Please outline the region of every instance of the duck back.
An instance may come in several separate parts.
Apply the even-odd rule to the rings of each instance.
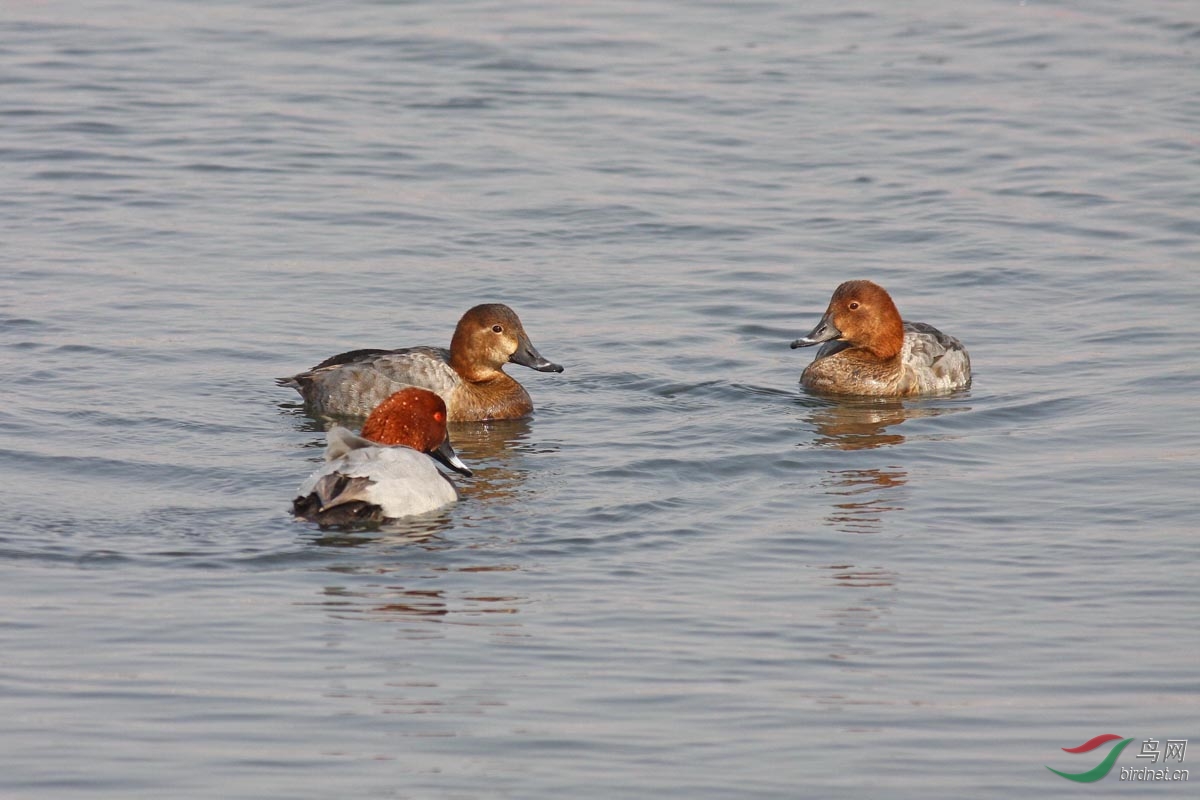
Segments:
[[[302,484],[293,503],[293,510],[296,515],[324,524],[344,524],[332,521],[345,517],[346,522],[401,518],[427,513],[456,502],[459,496],[454,486],[438,469],[429,457],[408,447],[378,445],[339,426],[328,431],[327,462]]]
[[[413,347],[393,350],[362,349],[336,355],[307,371],[277,382],[297,389],[309,407],[316,413],[351,416],[365,416],[395,392],[409,386],[425,388],[438,394],[449,405],[452,392],[461,382],[461,378],[449,365],[449,350],[436,347]]]

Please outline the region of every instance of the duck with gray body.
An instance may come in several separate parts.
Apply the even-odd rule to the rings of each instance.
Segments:
[[[341,426],[327,432],[326,464],[316,471],[299,487],[292,509],[296,515],[327,525],[400,518],[428,513],[455,503],[459,496],[455,485],[439,471],[430,457],[406,446],[384,446],[366,439]],[[434,457],[451,468],[467,476],[472,474],[448,446],[435,452]]]
[[[393,393],[407,386],[418,386],[439,394],[447,405],[451,421],[472,421],[519,418],[533,412],[533,402],[525,388],[503,371],[504,364],[513,363],[543,372],[563,372],[563,367],[544,358],[532,344],[516,314],[504,304],[483,304],[470,309],[459,321],[449,348],[422,346],[389,350],[361,349],[335,355],[307,371],[278,380],[276,384],[297,389],[309,409],[317,414],[363,417]]]
[[[808,335],[792,342],[792,349],[821,345],[814,360],[802,373],[800,383],[808,388],[821,393],[887,396],[907,396],[948,393],[970,385],[971,369],[969,354],[958,340],[925,323],[903,322],[887,290],[869,281],[857,280],[843,283],[835,291],[822,318]]]
[[[311,474],[299,488],[293,503],[293,514],[325,525],[400,518],[428,513],[457,501],[457,489],[435,466],[434,459],[465,476],[473,474],[455,454],[447,433],[447,408],[439,396],[426,389],[408,387],[391,395],[370,414],[360,436],[341,426],[328,430],[324,465]]]

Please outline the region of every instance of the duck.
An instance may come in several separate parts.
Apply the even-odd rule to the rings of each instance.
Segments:
[[[332,427],[326,435],[325,463],[301,484],[293,501],[293,515],[326,526],[392,520],[432,512],[457,502],[459,496],[456,486],[435,466],[434,459],[468,478],[474,473],[456,455],[447,433],[447,411],[444,401],[432,391],[410,386],[391,395],[370,414],[359,435],[342,426]]]
[[[810,333],[791,343],[792,349],[822,344],[812,363],[802,372],[800,384],[816,393],[894,397],[943,394],[967,388],[972,380],[969,354],[959,340],[926,323],[904,321],[889,293],[881,286],[868,280],[849,280],[837,287],[823,316]]]
[[[416,386],[436,392],[445,401],[450,422],[472,422],[521,418],[533,413],[533,401],[525,388],[502,369],[509,362],[543,372],[563,373],[564,367],[545,359],[532,344],[517,314],[505,304],[487,303],[471,307],[457,323],[449,348],[421,346],[390,350],[365,348],[335,355],[304,372],[275,381],[278,385],[295,388],[303,398],[308,409],[318,415],[364,417],[382,401],[404,386]]]

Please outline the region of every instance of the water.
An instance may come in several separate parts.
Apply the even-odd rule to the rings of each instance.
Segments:
[[[1140,740],[1199,736],[1197,518],[1200,259],[1200,20],[1192,3],[863,3],[842,9],[778,3],[296,3],[9,3],[0,19],[0,344],[7,389],[0,415],[4,637],[0,787],[6,797],[1011,798],[1080,792],[1044,767],[1084,772],[1101,758],[1061,752],[1103,732],[1138,738],[1117,763],[1137,767]],[[477,473],[452,511],[377,531],[322,531],[287,517],[291,493],[320,457],[322,431],[273,380],[355,346],[445,345],[460,313],[481,301],[509,302],[560,376],[512,368],[539,406],[532,420],[454,430],[455,447]],[[932,322],[966,342],[977,372],[972,390],[956,397],[889,403],[830,402],[800,392],[796,379],[811,355],[787,345],[814,324],[836,284],[859,276],[883,282],[908,318]],[[1114,772],[1085,790],[1103,796],[1188,796],[1185,783],[1129,785]]]

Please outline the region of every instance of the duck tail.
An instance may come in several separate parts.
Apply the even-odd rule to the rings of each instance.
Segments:
[[[325,461],[333,461],[342,457],[355,450],[379,445],[374,442],[356,434],[344,427],[336,426],[326,432],[327,447],[325,453]]]
[[[298,517],[315,522],[323,527],[350,525],[356,523],[382,521],[382,507],[363,498],[362,494],[372,482],[368,479],[332,474],[322,478],[308,496],[296,497],[293,503],[293,513]]]

